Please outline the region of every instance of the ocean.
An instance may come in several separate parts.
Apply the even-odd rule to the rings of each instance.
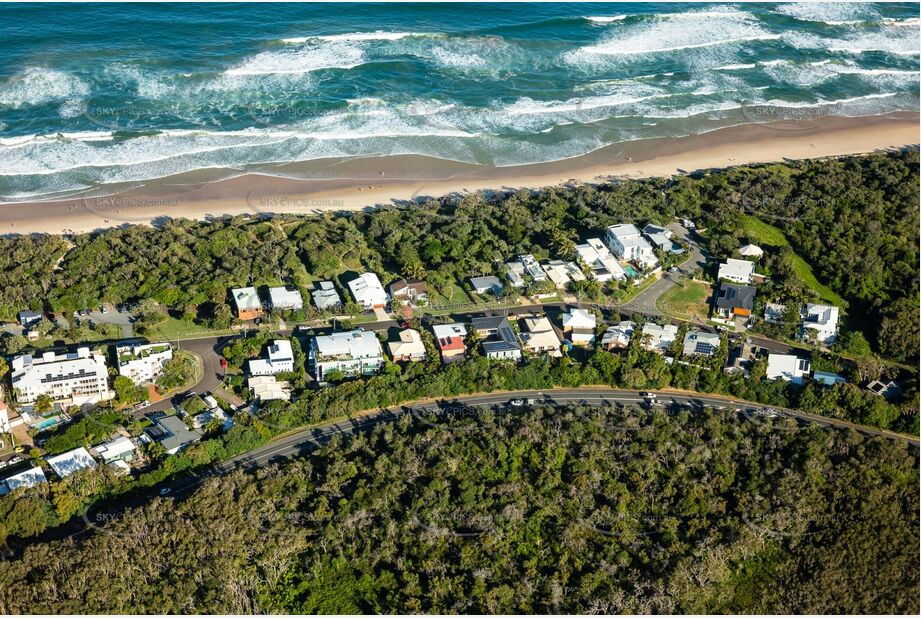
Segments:
[[[637,139],[697,134],[732,125],[781,121],[788,123],[824,116],[860,116],[919,110],[919,4],[691,4],[673,3],[561,4],[155,4],[91,5],[0,4],[0,202],[70,197],[133,187],[203,171],[216,179],[250,171],[297,175],[278,164],[331,159],[413,154],[498,167],[561,160]]]

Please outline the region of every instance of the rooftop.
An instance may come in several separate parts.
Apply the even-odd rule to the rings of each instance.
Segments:
[[[96,462],[89,453],[86,448],[81,447],[47,459],[49,465],[59,477],[63,478],[78,471],[96,466]]]
[[[262,305],[255,287],[240,288],[232,289],[231,294],[238,310],[252,310],[261,309]]]
[[[750,286],[727,283],[721,283],[716,301],[716,306],[720,308],[730,309],[737,308],[752,310],[754,305],[754,300],[756,292],[756,288]]]

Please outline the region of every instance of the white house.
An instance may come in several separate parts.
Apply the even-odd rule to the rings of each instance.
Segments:
[[[794,355],[784,354],[769,354],[766,373],[766,378],[770,380],[780,379],[791,382],[795,384],[802,384],[804,380],[809,374],[811,369],[809,361],[798,357]]]
[[[388,342],[388,347],[394,362],[415,362],[424,360],[426,355],[426,350],[419,331],[412,329],[405,329],[399,333],[399,340],[394,342]]]
[[[308,361],[317,381],[322,382],[330,371],[338,370],[347,376],[376,374],[384,363],[383,350],[377,337],[373,332],[361,330],[333,333],[329,335],[313,337],[308,356]]]
[[[348,283],[351,292],[357,304],[361,305],[365,309],[383,308],[386,304],[388,299],[387,295],[379,279],[375,273],[364,273]]]
[[[621,224],[608,227],[605,236],[606,244],[614,255],[623,260],[631,260],[644,268],[654,268],[658,262],[652,247],[641,235],[638,229],[633,224]]]
[[[289,372],[294,371],[294,363],[293,352],[290,340],[284,339],[279,339],[274,341],[267,347],[267,358],[261,359],[256,359],[248,361],[249,374],[252,376],[258,376],[275,375],[281,372]]]
[[[247,384],[254,398],[260,401],[281,400],[287,401],[290,400],[290,387],[288,382],[284,381],[279,381],[273,376],[254,376],[249,378]]]
[[[773,303],[766,303],[764,306],[764,316],[765,322],[773,324],[779,324],[783,322],[784,314],[788,308],[785,304]]]
[[[97,463],[88,452],[86,448],[81,447],[59,455],[47,458],[47,462],[57,475],[62,479],[74,473],[84,469],[95,467]]]
[[[832,306],[813,304],[807,304],[803,316],[803,335],[805,339],[812,340],[819,344],[832,345],[836,340],[839,316],[839,308]]]
[[[688,356],[695,355],[712,356],[719,348],[721,341],[719,334],[709,333],[695,329],[688,331],[683,342],[683,355]]]
[[[124,436],[120,436],[116,438],[92,447],[96,455],[102,459],[103,463],[109,464],[115,461],[124,461],[133,459],[136,451],[136,445],[131,439]]]
[[[625,320],[614,326],[609,327],[605,332],[601,341],[601,345],[603,349],[610,350],[627,347],[635,331],[636,325],[633,321]]]
[[[38,484],[48,482],[41,467],[34,467],[18,473],[0,481],[0,495],[4,495],[13,491],[19,488],[26,488],[34,486]]]
[[[614,279],[618,281],[625,281],[627,277],[626,271],[599,238],[590,238],[583,244],[577,245],[575,249],[580,260],[590,268],[595,279],[603,283]]]
[[[133,343],[120,343],[115,346],[115,353],[119,374],[127,377],[137,384],[153,382],[163,373],[164,366],[173,356],[172,346],[168,343],[147,344]]]
[[[557,357],[561,355],[561,342],[554,329],[549,319],[544,316],[539,317],[530,317],[523,320],[525,328],[521,335],[521,339],[527,351],[533,353],[547,353],[551,356]]]
[[[525,275],[525,267],[519,260],[505,263],[505,272],[506,278],[511,286],[517,288],[524,288],[526,284],[524,277]]]
[[[274,310],[299,310],[303,308],[303,297],[298,289],[290,289],[283,287],[273,287],[268,290],[270,305]]]
[[[594,313],[590,312],[586,310],[577,308],[563,313],[562,318],[563,331],[573,345],[590,345],[594,343],[595,335],[596,319]]]
[[[543,268],[550,280],[559,288],[565,288],[570,281],[584,281],[586,277],[576,263],[572,262],[565,262],[562,260],[552,260],[543,265]]]
[[[30,354],[17,356],[12,361],[12,386],[18,401],[25,404],[32,404],[42,395],[48,395],[55,402],[69,402],[78,405],[112,399],[114,393],[108,388],[108,374],[105,359],[101,354],[91,353],[89,347],[80,347],[76,352],[57,354],[52,351],[45,352],[39,357],[34,357]]]
[[[746,285],[751,283],[753,277],[755,264],[752,261],[729,258],[725,263],[719,265],[717,280],[726,280],[740,284]]]
[[[641,332],[644,339],[644,349],[651,351],[657,351],[662,352],[667,351],[677,338],[678,326],[667,324],[660,326],[656,324],[647,322],[643,327]]]

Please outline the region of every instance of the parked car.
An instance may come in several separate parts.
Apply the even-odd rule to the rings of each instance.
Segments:
[[[514,407],[520,407],[524,405],[524,400],[520,399],[513,399],[510,401],[510,405]]]
[[[168,487],[160,488],[159,495],[163,496],[167,495],[171,492],[171,488]]]

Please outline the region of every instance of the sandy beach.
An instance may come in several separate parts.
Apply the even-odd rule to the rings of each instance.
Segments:
[[[93,196],[59,201],[0,204],[0,234],[53,233],[80,233],[128,224],[156,224],[170,218],[206,219],[228,215],[275,213],[313,214],[328,211],[357,210],[445,195],[491,189],[537,188],[574,181],[591,183],[613,178],[633,178],[672,175],[745,164],[864,153],[919,144],[919,115],[902,113],[894,115],[853,118],[829,117],[797,122],[741,125],[694,136],[645,140],[604,148],[580,157],[543,164],[495,168],[415,156],[329,160],[278,165],[257,173],[242,173],[230,179],[214,180],[212,171],[153,181],[145,186],[109,196]]]

